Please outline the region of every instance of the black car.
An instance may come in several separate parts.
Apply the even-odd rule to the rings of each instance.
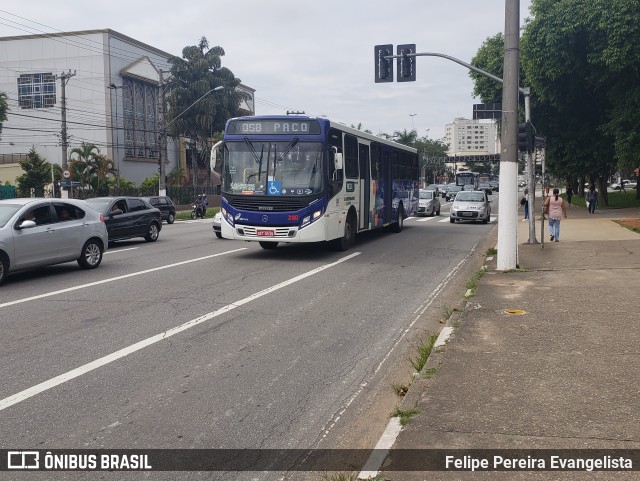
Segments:
[[[148,202],[154,207],[160,210],[162,220],[166,220],[168,224],[173,224],[175,220],[176,211],[175,206],[170,198],[166,196],[154,196],[150,197],[141,197]]]
[[[486,195],[491,195],[493,191],[492,187],[489,182],[480,182],[475,190],[480,191],[484,191],[488,194]]]
[[[104,220],[107,227],[109,242],[138,237],[142,237],[149,242],[155,242],[158,238],[162,225],[161,212],[144,199],[137,197],[104,197],[85,200],[89,205],[104,216]]]

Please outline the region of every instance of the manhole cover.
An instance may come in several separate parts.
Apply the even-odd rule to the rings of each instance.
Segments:
[[[524,315],[526,312],[522,310],[512,309],[508,309],[503,311],[504,314],[515,315]]]

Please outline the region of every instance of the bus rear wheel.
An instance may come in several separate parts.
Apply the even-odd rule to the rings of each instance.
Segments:
[[[268,250],[277,248],[278,242],[272,242],[260,241],[259,243],[262,248]]]
[[[401,232],[403,228],[404,216],[404,209],[402,204],[401,204],[398,209],[398,220],[396,223],[392,224],[392,232],[397,233]]]

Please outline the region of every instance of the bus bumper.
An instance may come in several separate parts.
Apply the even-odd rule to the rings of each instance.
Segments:
[[[326,241],[328,232],[327,223],[324,216],[322,216],[313,222],[301,228],[297,225],[287,226],[253,226],[238,224],[232,227],[224,217],[222,223],[221,230],[223,238],[229,239],[249,241],[294,243],[305,243]]]

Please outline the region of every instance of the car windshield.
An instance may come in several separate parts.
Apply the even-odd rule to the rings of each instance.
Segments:
[[[299,142],[297,137],[290,142],[250,140],[246,137],[244,142],[226,142],[224,152],[224,172],[222,183],[224,192],[248,195],[309,195],[323,191],[323,161],[322,144],[315,142]]]
[[[458,193],[455,200],[465,202],[484,202],[485,199],[483,194],[469,191],[463,191]]]
[[[98,199],[88,199],[84,202],[86,202],[95,210],[99,212],[103,212],[106,211],[111,202],[111,199],[102,199],[96,198]]]
[[[419,199],[433,199],[433,191],[420,191],[419,194]]]
[[[6,224],[11,218],[23,205],[17,204],[2,204],[0,207],[0,228],[5,226]]]

